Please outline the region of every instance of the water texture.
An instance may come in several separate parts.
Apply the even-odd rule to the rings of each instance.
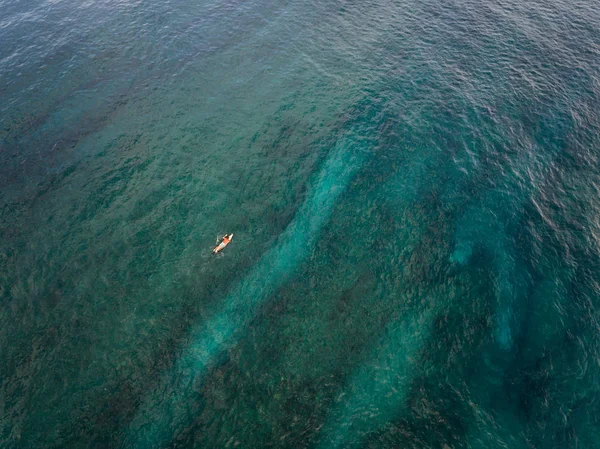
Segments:
[[[594,1],[311,1],[146,1],[0,0],[0,448],[365,448],[596,448],[600,435],[600,9]],[[216,235],[233,231],[235,240],[218,257],[211,254]]]

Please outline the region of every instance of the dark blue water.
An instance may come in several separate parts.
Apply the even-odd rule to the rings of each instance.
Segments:
[[[600,9],[596,1],[336,1],[136,1],[0,0],[0,448],[486,448],[596,448],[600,439]],[[216,236],[233,231],[235,239],[219,256],[211,256]]]

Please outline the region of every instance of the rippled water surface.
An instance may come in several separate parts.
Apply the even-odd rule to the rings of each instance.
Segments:
[[[595,448],[600,437],[600,8],[595,0],[449,0],[283,1],[143,0],[0,0],[0,448],[312,448],[316,449],[389,448]],[[217,257],[210,254],[217,234],[234,232],[233,243]]]

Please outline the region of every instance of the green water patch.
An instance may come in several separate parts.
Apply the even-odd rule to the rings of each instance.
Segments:
[[[420,339],[410,332],[403,337],[403,325],[412,320],[427,333],[431,327],[439,327],[438,312],[421,314],[436,306],[442,314],[473,298],[456,292],[462,287],[454,282],[441,286],[448,268],[450,231],[445,224],[445,214],[433,194],[420,195],[439,183],[440,177],[419,176],[435,168],[435,162],[428,166],[421,152],[412,153],[400,145],[391,147],[386,124],[390,115],[384,112],[376,121],[374,156],[363,166],[336,205],[321,234],[321,239],[294,278],[275,293],[269,304],[263,307],[236,347],[232,348],[197,387],[187,403],[195,412],[194,424],[177,435],[172,444],[194,445],[229,444],[249,445],[257,435],[268,444],[290,447],[324,444],[360,445],[363,438],[377,433],[385,424],[406,411],[413,394],[413,383],[423,377],[419,360],[429,347],[428,338]],[[388,381],[398,382],[396,396],[359,394],[365,391],[385,391],[385,379],[375,379],[368,374],[378,370],[387,350],[391,351],[389,373],[406,369],[405,375]],[[403,341],[413,364],[405,366],[394,357],[394,342]],[[378,404],[382,407],[370,417],[353,416],[353,411],[371,407],[377,411]],[[374,172],[390,180],[374,186],[369,181]],[[236,411],[225,415],[218,412],[229,403],[236,403]],[[463,321],[466,327],[459,336],[469,335],[471,321]],[[487,313],[485,300],[477,303]],[[478,335],[487,329],[485,324],[479,326]],[[341,422],[346,431],[336,431]]]
[[[69,170],[45,186],[36,196],[5,208],[2,251],[2,293],[8,307],[2,315],[3,334],[19,342],[3,352],[3,375],[13,385],[9,396],[20,400],[8,403],[12,424],[6,439],[23,432],[25,445],[52,434],[52,440],[74,445],[82,439],[94,439],[97,421],[114,428],[126,425],[140,395],[170,363],[198,315],[211,315],[210,309],[229,270],[210,255],[216,233],[231,229],[240,231],[229,253],[237,258],[242,272],[289,223],[306,181],[320,155],[309,145],[322,137],[323,123],[315,113],[307,120],[287,114],[288,106],[244,122],[247,128],[230,141],[231,132],[216,134],[209,118],[196,126],[194,121],[154,127],[148,116],[109,127],[81,144],[103,149],[73,170]],[[74,412],[85,425],[79,434],[70,433],[67,423]],[[233,115],[227,127],[236,127]],[[40,382],[45,388],[31,388]],[[49,348],[42,355],[40,347]],[[79,378],[75,384],[66,380]],[[30,396],[18,391],[32,391]]]
[[[256,309],[295,273],[298,266],[307,255],[320,236],[320,232],[339,196],[344,190],[369,153],[369,148],[362,149],[352,137],[341,139],[329,153],[322,165],[316,178],[307,189],[306,198],[296,213],[292,221],[278,238],[275,246],[267,251],[249,272],[241,280],[238,285],[233,287],[225,298],[223,308],[213,317],[192,332],[190,346],[184,349],[183,357],[177,361],[175,370],[183,373],[183,378],[178,380],[178,385],[169,387],[176,390],[184,390],[168,398],[166,406],[169,411],[176,408],[180,402],[184,402],[187,395],[185,390],[191,380],[185,379],[190,375],[194,378],[202,378],[209,366],[217,355],[225,350],[236,333],[243,331],[247,322],[254,314]],[[151,412],[150,432],[142,437],[142,441],[150,441],[154,444],[162,445],[170,440],[172,435]],[[178,425],[175,411],[166,414],[168,426]],[[142,416],[146,415],[144,403],[141,412]],[[136,427],[141,425],[134,420],[132,425]],[[155,409],[156,405],[152,404],[147,410]],[[148,443],[137,443],[142,446]]]

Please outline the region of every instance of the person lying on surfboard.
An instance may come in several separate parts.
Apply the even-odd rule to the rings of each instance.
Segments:
[[[213,254],[216,254],[224,249],[231,241],[233,237],[233,234],[226,234],[221,238],[221,242],[217,244],[217,245],[213,250]],[[218,243],[218,238],[217,241]]]

